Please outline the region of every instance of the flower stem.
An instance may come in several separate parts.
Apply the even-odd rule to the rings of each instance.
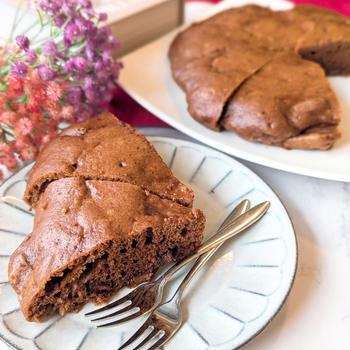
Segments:
[[[35,20],[31,25],[21,32],[21,35],[29,34],[27,33],[29,32],[38,25],[39,21],[40,20]]]
[[[4,54],[9,43],[13,40],[13,36],[17,23],[17,18],[19,14],[20,10],[20,9],[22,5],[25,0],[21,0],[16,9],[15,16],[12,25],[11,29],[10,34],[5,44],[4,45],[2,50],[0,54],[2,55]]]
[[[22,9],[22,13],[18,18],[15,24],[15,27],[17,27],[17,26],[26,15],[28,14],[27,11],[23,10]],[[26,0],[22,0],[22,4],[24,1]],[[19,6],[21,6],[20,4]]]

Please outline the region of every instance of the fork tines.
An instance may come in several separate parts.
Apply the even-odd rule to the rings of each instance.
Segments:
[[[166,338],[163,338],[166,336],[166,332],[164,329],[160,329],[153,324],[157,324],[157,322],[151,315],[148,320],[120,347],[119,346],[118,350],[126,349],[125,348],[144,336],[145,334],[146,336],[142,341],[133,348],[133,350],[141,349],[141,348],[149,343],[153,343],[151,342],[155,340],[157,341],[149,347],[148,350],[156,349],[160,346],[165,342]]]
[[[92,311],[85,314],[85,316],[89,316],[100,313],[104,311],[110,310],[110,309],[123,304],[128,301],[132,301],[130,299],[130,294],[133,292],[129,293],[123,297],[105,306]]]

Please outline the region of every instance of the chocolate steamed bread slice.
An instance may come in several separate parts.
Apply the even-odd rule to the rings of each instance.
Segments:
[[[113,114],[105,113],[95,118],[75,124],[66,129],[42,149],[33,168],[30,172],[24,197],[25,202],[35,208],[40,196],[50,182],[65,177],[82,177],[86,179],[94,179],[126,182],[140,186],[144,189],[160,196],[191,207],[193,199],[193,192],[175,178],[170,170],[162,160],[154,148],[142,134],[138,132],[129,125],[119,120]]]
[[[37,204],[33,231],[16,250],[11,257],[9,267],[9,281],[17,293],[23,315],[30,321],[38,321],[44,316],[57,311],[62,315],[70,311],[78,311],[88,301],[99,304],[108,301],[111,295],[124,286],[134,286],[143,281],[149,280],[158,268],[166,263],[178,261],[196,250],[202,239],[205,219],[201,210],[186,207],[171,200],[163,199],[137,186],[127,183],[96,180],[86,180],[80,177],[68,177],[51,182],[42,194]],[[70,133],[79,128],[71,128]]]

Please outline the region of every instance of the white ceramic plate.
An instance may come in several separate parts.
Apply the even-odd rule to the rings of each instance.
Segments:
[[[243,344],[260,332],[280,309],[288,294],[293,283],[297,261],[297,248],[294,232],[289,218],[282,204],[270,188],[254,173],[232,158],[210,148],[186,141],[161,137],[151,137],[150,139],[164,160],[179,179],[195,190],[195,206],[201,208],[207,216],[206,237],[215,230],[236,204],[244,198],[250,199],[252,205],[265,200],[271,201],[271,207],[263,219],[237,239],[228,241],[192,282],[187,291],[183,304],[185,316],[187,320],[176,337],[164,348],[174,350],[200,350],[205,349],[232,350]],[[116,328],[102,329],[95,329],[82,314],[92,309],[93,305],[87,305],[79,314],[69,314],[64,317],[54,316],[42,324],[26,322],[19,309],[16,295],[7,281],[7,267],[9,256],[31,230],[34,216],[20,199],[25,187],[26,177],[31,167],[30,164],[15,174],[0,187],[0,336],[16,349],[67,350],[114,350],[137,329],[142,319]],[[172,291],[176,285],[176,280],[172,286]]]
[[[342,138],[336,142],[335,146],[329,151],[318,151],[288,150],[247,141],[228,131],[218,133],[206,128],[192,119],[187,110],[185,95],[172,79],[167,54],[170,43],[178,31],[176,30],[124,57],[123,62],[125,66],[120,77],[120,84],[135,100],[161,119],[186,134],[204,143],[231,155],[257,163],[278,169],[305,175],[333,180],[350,182],[350,131],[350,78],[338,77],[330,77],[330,82],[340,101],[343,115],[341,124]],[[278,0],[229,0],[213,7],[207,16],[233,6],[239,6],[252,2],[278,10],[291,8],[291,3]]]

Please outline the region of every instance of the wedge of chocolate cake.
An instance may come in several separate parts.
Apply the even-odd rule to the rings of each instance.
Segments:
[[[33,230],[11,256],[9,266],[9,280],[17,294],[23,314],[30,321],[40,321],[44,316],[58,311],[61,315],[71,311],[79,311],[86,302],[100,303],[105,302],[122,287],[135,285],[141,282],[150,280],[159,267],[182,259],[196,250],[202,241],[205,217],[199,209],[192,208],[193,192],[176,179],[150,143],[139,133],[110,114],[104,114],[94,119],[73,125],[52,141],[42,150],[30,174],[26,192],[26,200],[36,208]]]

